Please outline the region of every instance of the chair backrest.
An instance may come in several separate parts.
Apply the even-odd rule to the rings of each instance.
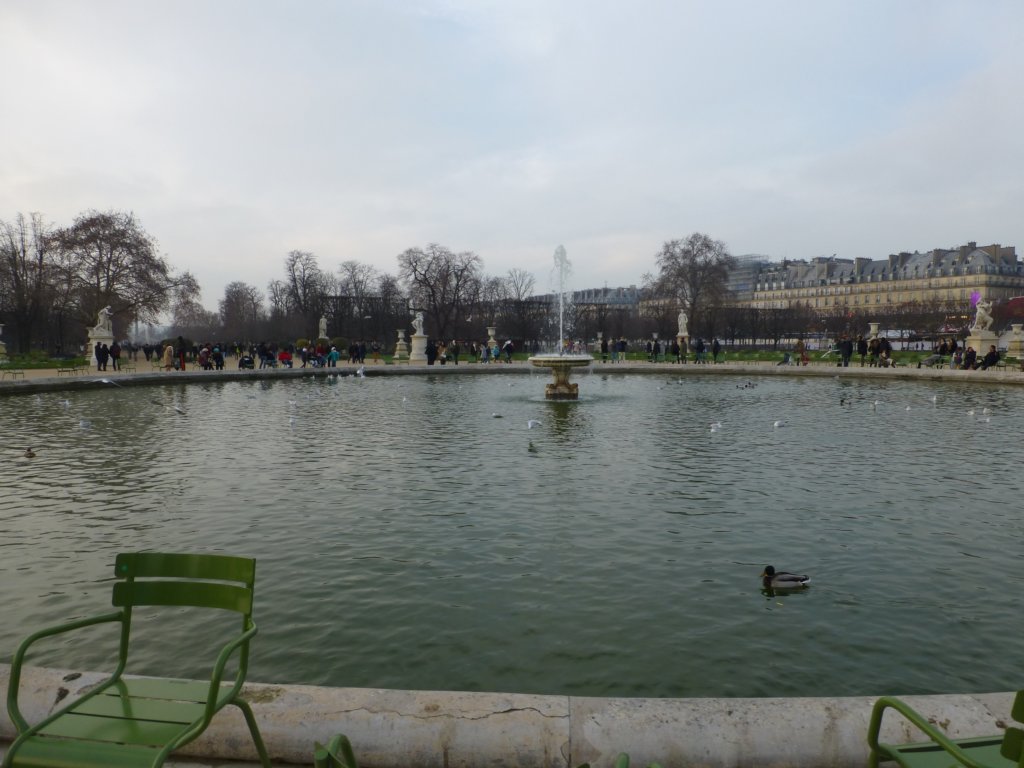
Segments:
[[[116,607],[151,606],[185,606],[231,610],[249,617],[252,612],[255,564],[254,559],[216,555],[150,553],[123,553],[116,556],[115,575],[120,581],[114,585],[112,601]]]
[[[1019,764],[1024,764],[1024,730],[1016,727],[1008,727],[1005,732],[1000,752],[1002,756]],[[1024,691],[1020,691],[1016,694],[1011,713],[1012,719],[1019,723],[1024,723]]]

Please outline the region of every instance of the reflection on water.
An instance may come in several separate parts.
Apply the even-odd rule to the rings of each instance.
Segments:
[[[7,657],[27,631],[64,618],[106,610],[116,552],[139,549],[233,552],[257,557],[257,640],[250,679],[335,685],[635,696],[839,695],[1008,689],[1018,677],[1024,576],[1016,565],[1021,527],[1017,437],[1024,427],[1017,390],[899,382],[772,379],[747,385],[725,377],[587,375],[583,401],[545,402],[536,376],[407,377],[241,382],[51,394],[0,399],[0,424],[9,450],[0,470],[0,597],[5,607],[0,654]],[[56,641],[36,659],[39,663],[98,667],[109,657],[108,643]],[[812,587],[799,593],[762,595],[759,573],[768,564],[812,575]],[[134,672],[181,647],[154,628]],[[183,660],[182,675],[208,674]],[[20,456],[30,444],[38,457]]]

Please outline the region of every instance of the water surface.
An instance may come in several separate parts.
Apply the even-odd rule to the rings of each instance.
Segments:
[[[598,373],[577,377],[585,400],[571,405],[542,401],[547,375],[280,380],[127,388],[0,398],[0,426],[10,450],[0,469],[0,654],[8,657],[24,634],[48,623],[107,610],[115,553],[128,550],[219,551],[257,557],[257,638],[249,679],[285,683],[628,696],[785,696],[1005,690],[1019,688],[1024,607],[1019,439],[1024,423],[1018,390],[957,384],[769,378],[627,376]],[[155,622],[144,622],[132,672],[163,671],[156,658],[174,656],[183,675],[209,673]],[[86,642],[54,641],[35,659],[39,664],[104,667],[112,645],[97,631]],[[768,564],[811,574],[813,586],[800,594],[762,595],[758,574]],[[35,460],[18,458],[26,444],[38,451]],[[209,627],[187,640],[208,642]]]

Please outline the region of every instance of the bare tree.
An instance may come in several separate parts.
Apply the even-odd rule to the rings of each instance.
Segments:
[[[412,304],[426,313],[430,319],[429,331],[437,338],[452,338],[457,318],[464,317],[478,289],[481,278],[482,260],[473,252],[454,253],[445,247],[430,243],[425,249],[410,249],[399,255],[399,277],[406,284]]]
[[[714,240],[702,233],[694,233],[684,240],[672,240],[665,243],[656,258],[659,272],[652,286],[655,295],[674,297],[689,316],[691,324],[700,326],[702,313],[706,313],[708,307],[721,303],[726,294],[726,283],[730,269],[735,269],[736,261],[728,252],[723,242]]]
[[[256,287],[240,281],[236,281],[226,285],[224,297],[219,303],[220,318],[224,334],[231,339],[249,341],[255,340],[261,323],[265,318],[262,293]]]
[[[0,310],[14,330],[15,350],[22,355],[29,351],[45,315],[47,299],[54,279],[49,256],[49,231],[40,213],[33,213],[27,218],[20,212],[12,223],[0,222]]]
[[[54,235],[55,244],[69,256],[76,288],[77,312],[83,323],[92,324],[100,308],[110,306],[114,316],[115,330],[129,318],[152,322],[170,303],[172,290],[185,278],[174,276],[168,263],[157,254],[155,241],[142,227],[131,213],[90,211],[78,217],[71,226],[57,231]]]

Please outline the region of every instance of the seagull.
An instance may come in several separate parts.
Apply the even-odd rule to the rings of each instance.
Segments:
[[[982,413],[983,415],[987,415],[991,413],[990,409],[986,407],[982,409]]]
[[[712,431],[716,431],[722,428],[722,423],[719,421],[715,421],[717,422],[713,422],[709,425]]]
[[[972,409],[967,412],[967,415],[972,416],[976,415],[975,414],[975,410],[973,409]]]
[[[931,398],[931,402],[934,404],[937,404],[937,395],[933,395]]]
[[[108,378],[100,378],[98,381],[101,383],[112,385],[119,387],[124,387],[122,385]]]
[[[776,420],[773,424],[773,428],[777,428],[784,427],[786,423],[782,420]]]
[[[542,426],[542,422],[534,419],[530,419],[527,423],[528,429],[532,429],[535,426]]]
[[[980,418],[977,420],[981,423],[990,423],[991,420],[990,417],[982,417],[984,418]]]
[[[70,408],[70,404],[71,406],[70,400],[66,399],[63,400],[59,402],[63,405],[64,409]]]
[[[82,418],[79,422],[79,428],[84,430],[91,428],[92,425],[90,421]]]
[[[911,406],[909,405],[907,405],[905,409],[906,411],[910,411],[911,410]]]
[[[407,397],[403,396],[402,401],[404,403],[406,403],[408,399]]]
[[[361,365],[355,372],[355,375],[361,378],[365,378],[365,366]]]

